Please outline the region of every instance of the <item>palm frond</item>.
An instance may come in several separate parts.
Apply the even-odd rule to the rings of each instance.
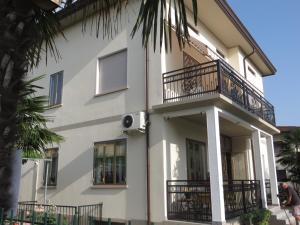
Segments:
[[[142,31],[142,42],[144,47],[147,46],[150,37],[153,31],[153,44],[154,50],[156,49],[157,37],[159,31],[160,44],[160,48],[162,48],[163,39],[164,37],[166,51],[171,50],[172,48],[172,30],[174,27],[176,34],[177,40],[181,49],[185,44],[185,43],[189,38],[188,25],[186,7],[183,0],[146,0],[141,2],[141,4],[137,20],[132,32],[131,35],[134,36],[141,27]],[[197,7],[197,0],[192,0],[193,15],[194,23],[197,24],[197,16],[198,12]]]
[[[42,9],[37,8],[33,17],[32,18],[33,22],[31,23],[32,25],[28,32],[32,34],[27,34],[31,39],[32,44],[27,52],[26,56],[27,60],[30,64],[29,64],[31,68],[38,65],[40,61],[41,57],[41,53],[44,52],[46,57],[46,64],[47,62],[49,53],[56,60],[60,59],[60,54],[55,42],[55,38],[57,35],[61,35],[65,38],[64,33],[63,35],[61,24],[60,26],[60,21],[55,13],[41,10]]]
[[[283,148],[282,149],[277,156],[278,158],[277,162],[281,164],[289,173],[289,179],[293,182],[300,184],[300,148],[300,129],[296,129],[285,135],[284,140]]]
[[[45,149],[50,145],[63,141],[63,137],[53,132],[47,128],[47,124],[50,120],[50,118],[45,116],[44,113],[47,108],[48,98],[47,96],[37,96],[36,94],[38,89],[42,88],[34,83],[45,76],[39,76],[28,81],[24,82],[24,87],[22,93],[21,92],[22,97],[18,105],[17,110],[17,137],[17,147],[23,150],[24,154],[30,155],[31,154],[42,154]]]

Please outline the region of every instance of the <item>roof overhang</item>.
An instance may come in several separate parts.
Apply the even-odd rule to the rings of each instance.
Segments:
[[[198,5],[198,17],[201,22],[228,48],[231,48],[239,46],[246,55],[250,54],[254,48],[255,52],[249,58],[255,65],[259,69],[263,76],[272,75],[276,73],[276,68],[268,58],[261,48],[241,21],[229,5],[225,0],[201,0]],[[189,9],[192,9],[191,0],[185,0],[185,3]]]

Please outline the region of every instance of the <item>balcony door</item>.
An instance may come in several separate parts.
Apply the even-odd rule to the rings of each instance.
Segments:
[[[186,140],[187,160],[187,179],[190,180],[206,180],[207,178],[207,156],[205,143],[189,139]]]

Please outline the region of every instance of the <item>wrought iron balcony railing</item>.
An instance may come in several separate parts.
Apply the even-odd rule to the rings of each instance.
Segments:
[[[275,114],[273,105],[266,100],[258,91],[240,77],[234,69],[225,62],[220,60],[216,60],[205,63],[168,72],[163,74],[163,102],[175,102],[188,99],[195,99],[204,96],[205,94],[220,93],[226,96],[239,105],[248,111],[258,116],[274,126],[275,124]]]

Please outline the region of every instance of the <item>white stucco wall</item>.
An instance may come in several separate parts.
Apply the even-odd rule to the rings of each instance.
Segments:
[[[99,34],[99,40],[95,36],[95,32],[91,34],[88,25],[86,34],[82,34],[82,23],[77,23],[63,30],[67,40],[61,37],[56,37],[56,44],[62,58],[57,62],[49,56],[47,66],[43,58],[39,67],[32,72],[33,76],[46,73],[46,77],[38,83],[45,88],[39,93],[48,95],[49,89],[50,75],[63,70],[64,74],[63,83],[62,106],[47,110],[46,115],[52,117],[53,121],[48,126],[64,137],[65,141],[59,145],[58,174],[57,187],[48,189],[48,198],[50,202],[56,204],[71,205],[90,204],[103,202],[103,217],[117,219],[146,220],[146,159],[145,136],[141,135],[127,136],[122,133],[121,116],[126,113],[145,110],[144,78],[145,62],[145,53],[141,43],[141,35],[137,34],[133,40],[130,35],[134,22],[136,10],[139,6],[139,2],[133,0],[127,7],[127,13],[123,13],[121,19],[122,23],[117,34],[111,39],[102,39],[102,33]],[[127,187],[117,188],[97,188],[92,186],[93,154],[93,146],[95,142],[118,139],[121,137],[127,138]],[[127,49],[127,89],[121,91],[100,96],[95,96],[96,92],[97,64],[99,58],[123,49]],[[32,163],[28,162],[22,169],[22,184],[20,200],[32,200],[33,181],[34,177]],[[40,162],[39,176],[37,194],[37,200],[43,203],[44,191],[42,185],[44,164]]]

